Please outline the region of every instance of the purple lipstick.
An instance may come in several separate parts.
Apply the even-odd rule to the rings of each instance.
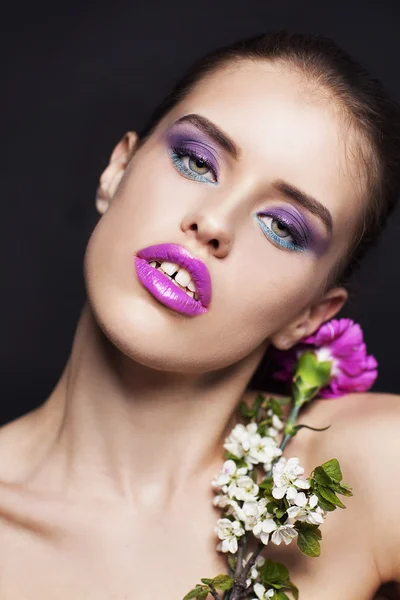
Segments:
[[[138,251],[134,259],[136,272],[140,282],[158,301],[176,312],[190,316],[196,316],[207,312],[211,299],[211,280],[209,272],[205,264],[200,260],[193,257],[184,247],[177,244],[157,244]]]

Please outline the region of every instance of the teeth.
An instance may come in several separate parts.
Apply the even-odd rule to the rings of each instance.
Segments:
[[[161,267],[164,272],[171,276],[176,272],[179,270],[179,266],[177,264],[166,261],[161,263]]]
[[[178,265],[167,261],[160,263],[156,261],[151,261],[149,265],[169,276],[173,283],[179,287],[184,288],[184,291],[192,298],[198,301],[199,297],[194,283],[193,282],[189,273]],[[174,279],[172,277],[175,275]]]
[[[189,283],[191,281],[191,277],[189,273],[184,269],[180,269],[175,277],[175,281],[181,285],[182,287],[186,287]]]

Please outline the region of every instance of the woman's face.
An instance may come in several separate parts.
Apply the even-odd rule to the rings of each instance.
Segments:
[[[360,186],[355,186],[358,169],[355,161],[350,162],[345,145],[343,124],[329,101],[316,92],[311,94],[295,72],[267,62],[244,62],[219,71],[196,85],[192,92],[163,119],[149,139],[133,156],[115,196],[91,236],[85,256],[85,276],[89,300],[100,326],[115,345],[134,360],[157,369],[173,371],[203,372],[228,366],[264,347],[309,308],[319,303],[327,274],[348,247],[361,212]],[[156,298],[151,290],[160,272],[150,275],[151,286],[146,286],[135,264],[135,257],[142,249],[159,244],[177,244],[203,262],[209,274],[211,285],[211,300],[207,309],[199,314],[176,312],[175,305]],[[144,265],[146,273],[153,267]]]

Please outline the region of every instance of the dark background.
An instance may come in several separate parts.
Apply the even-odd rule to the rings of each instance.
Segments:
[[[283,27],[306,32],[318,32],[331,36],[384,82],[396,99],[400,100],[400,9],[397,1],[353,2],[317,2],[236,0],[207,2],[114,2],[105,5],[95,2],[42,5],[37,2],[8,4],[6,11],[2,8],[0,45],[2,90],[0,97],[1,133],[1,220],[0,245],[1,292],[0,381],[0,423],[12,419],[44,401],[53,388],[68,357],[77,320],[85,296],[82,269],[83,254],[89,236],[98,219],[94,203],[98,178],[116,142],[126,130],[141,128],[154,107],[185,67],[204,52],[241,37]],[[369,349],[380,362],[380,375],[374,390],[400,393],[400,377],[397,352],[400,329],[398,313],[400,284],[400,209],[381,240],[351,284],[352,298],[343,314],[361,322]]]
[[[2,326],[0,340],[0,422],[7,421],[43,401],[53,388],[68,357],[75,327],[84,298],[82,263],[87,240],[98,219],[94,201],[98,179],[116,142],[126,130],[141,128],[156,104],[193,59],[216,47],[241,37],[281,27],[330,35],[381,79],[396,98],[400,100],[400,9],[397,2],[309,2],[223,1],[211,3],[131,2],[115,1],[107,6],[97,3],[81,5],[72,0],[67,6],[35,3],[11,3],[2,17],[1,47],[3,92],[0,96],[1,132],[1,218],[0,249]],[[370,254],[350,288],[352,297],[344,313],[362,323],[368,347],[380,362],[380,375],[374,390],[400,392],[397,349],[400,332],[398,301],[400,286],[400,263],[399,256],[400,212],[399,208],[378,246]]]

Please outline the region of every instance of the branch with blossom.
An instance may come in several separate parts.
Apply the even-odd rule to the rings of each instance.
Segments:
[[[320,555],[321,526],[329,513],[337,508],[346,508],[339,496],[352,496],[351,488],[343,482],[339,462],[334,458],[315,468],[308,478],[304,478],[304,470],[297,457],[286,458],[282,454],[287,444],[305,425],[297,425],[297,418],[302,407],[316,398],[336,398],[352,391],[365,391],[371,387],[377,376],[377,363],[373,356],[368,356],[360,327],[349,319],[331,320],[323,325],[314,336],[303,339],[301,343],[290,351],[278,353],[280,366],[275,377],[291,383],[291,397],[287,399],[267,398],[260,393],[250,407],[243,403],[240,407],[242,421],[236,425],[225,441],[226,460],[211,485],[215,492],[214,505],[223,512],[214,529],[219,539],[217,550],[227,555],[229,574],[221,574],[211,579],[205,577],[182,600],[204,600],[210,595],[216,600],[230,600],[289,600],[288,593],[295,600],[299,598],[299,590],[291,581],[287,568],[282,564],[264,558],[261,554],[268,544],[288,545],[295,540],[300,551],[313,558]],[[288,418],[284,420],[282,406],[285,402],[291,404]]]

